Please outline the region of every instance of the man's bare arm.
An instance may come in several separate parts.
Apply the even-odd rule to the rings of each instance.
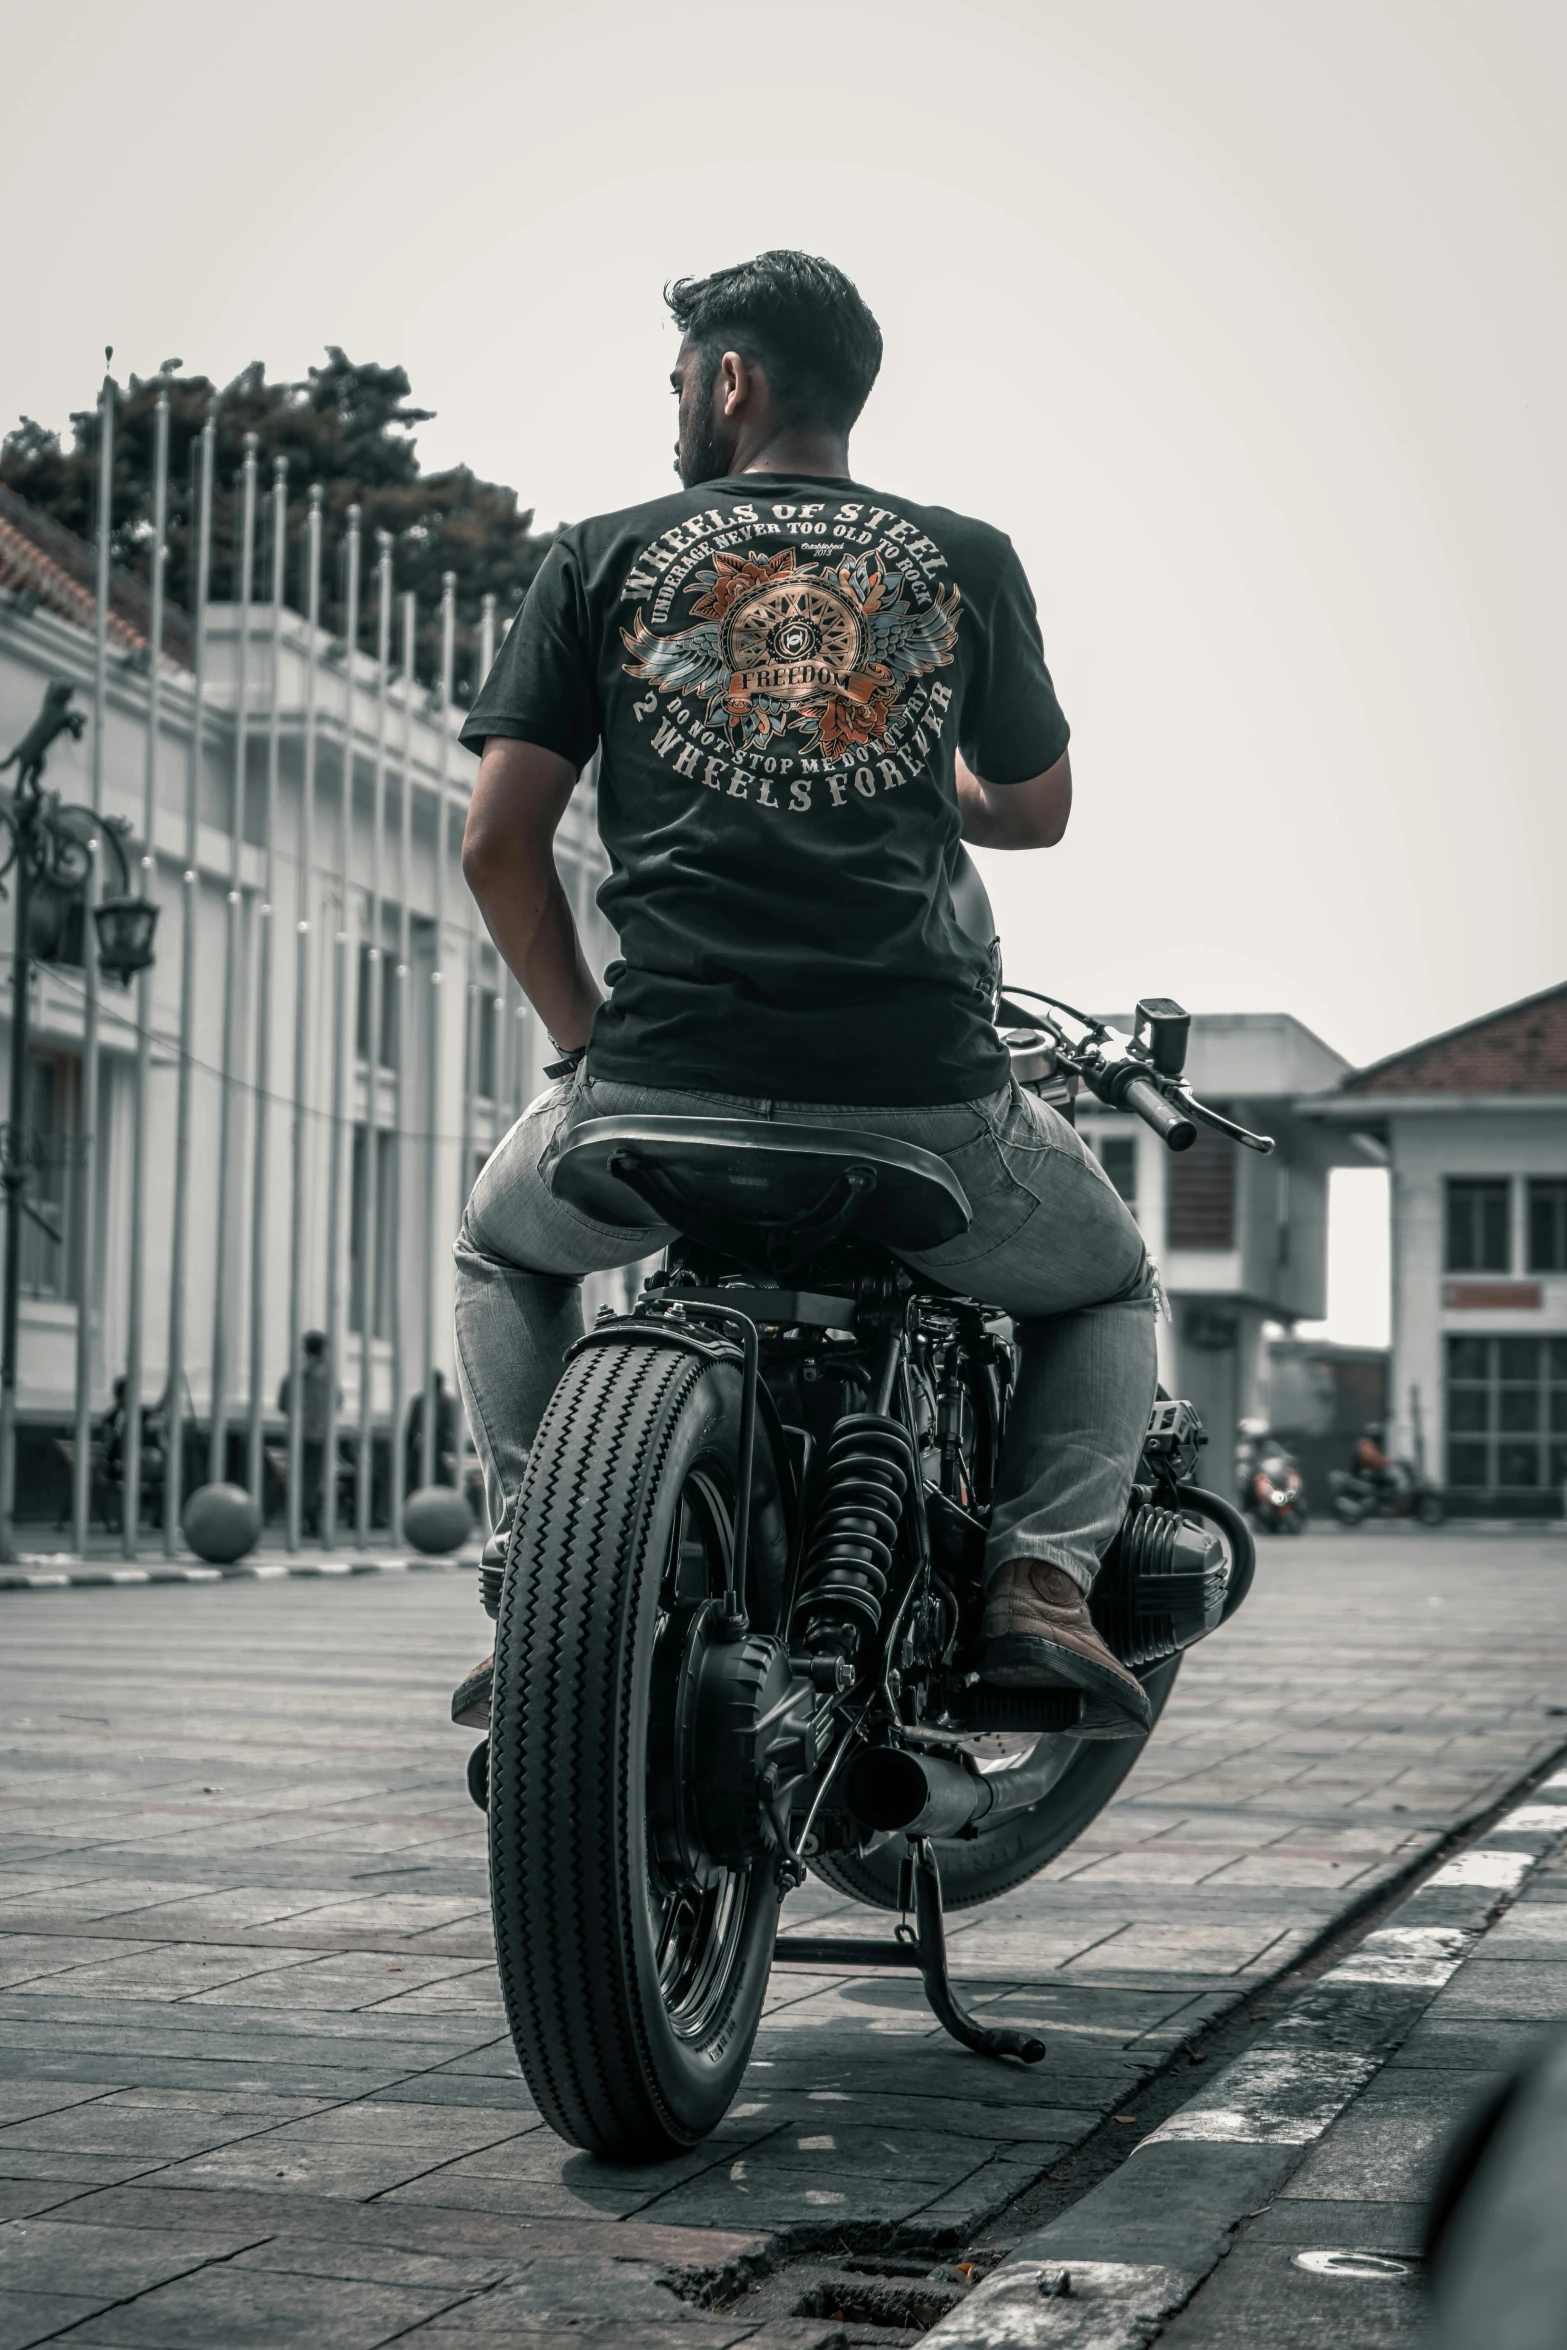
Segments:
[[[461,867],[496,947],[555,1042],[568,1050],[587,1043],[595,1010],[603,999],[584,958],[572,913],[554,860],[554,837],[578,776],[568,760],[537,745],[493,736],[485,746],[465,828]]]
[[[959,754],[956,763],[956,779],[964,840],[970,844],[998,849],[1024,849],[1056,846],[1066,831],[1072,805],[1072,783],[1069,753],[1064,753],[1051,768],[1032,778],[1011,786],[988,786],[971,772]]]

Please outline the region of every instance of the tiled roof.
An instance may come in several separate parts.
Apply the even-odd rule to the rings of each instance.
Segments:
[[[1567,985],[1563,984],[1392,1055],[1344,1080],[1343,1091],[1365,1095],[1567,1093]]]
[[[94,625],[96,557],[90,545],[0,483],[0,590],[29,599],[63,620],[90,632]],[[111,577],[109,639],[120,651],[146,654],[151,631],[150,596],[145,584],[116,566]],[[193,657],[188,617],[176,607],[165,606],[164,655],[188,667]]]

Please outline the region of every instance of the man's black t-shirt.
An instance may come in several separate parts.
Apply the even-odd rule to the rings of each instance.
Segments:
[[[1068,744],[1024,571],[1004,534],[949,510],[916,506],[845,479],[755,473],[716,481],[564,530],[555,543],[464,726],[462,740],[477,751],[491,735],[530,741],[583,766],[599,746],[598,818],[612,870],[599,895],[622,949],[591,1036],[589,1070],[625,1082],[821,1102],[908,1105],[979,1098],[1006,1080],[1008,1062],[989,1022],[987,954],[957,927],[949,889],[961,842],[953,751],[989,784],[1012,785],[1050,768]]]

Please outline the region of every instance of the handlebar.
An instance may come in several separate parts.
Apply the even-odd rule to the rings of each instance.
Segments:
[[[1172,1151],[1185,1151],[1194,1145],[1200,1124],[1264,1156],[1276,1149],[1273,1137],[1250,1132],[1195,1097],[1181,1073],[1187,1016],[1168,999],[1152,999],[1139,1005],[1138,1033],[1131,1037],[1053,997],[1015,986],[1010,994],[1033,999],[1049,1007],[1043,1018],[1001,994],[997,1014],[1049,1038],[1057,1063],[1107,1106],[1140,1116]],[[1173,1050],[1161,1054],[1156,1020],[1168,1027],[1181,1023]],[[1087,1032],[1074,1039],[1056,1016],[1062,1014]]]
[[[1134,1077],[1120,1089],[1119,1106],[1143,1119],[1172,1151],[1179,1152],[1191,1148],[1197,1138],[1197,1128],[1192,1119],[1168,1102],[1155,1086],[1145,1078]]]

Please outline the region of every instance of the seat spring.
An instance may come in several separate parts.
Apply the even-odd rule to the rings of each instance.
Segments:
[[[910,1485],[908,1437],[900,1422],[878,1413],[849,1414],[837,1421],[828,1445],[822,1488],[792,1621],[807,1652],[834,1651],[853,1659],[862,1638],[878,1631],[895,1546]]]

